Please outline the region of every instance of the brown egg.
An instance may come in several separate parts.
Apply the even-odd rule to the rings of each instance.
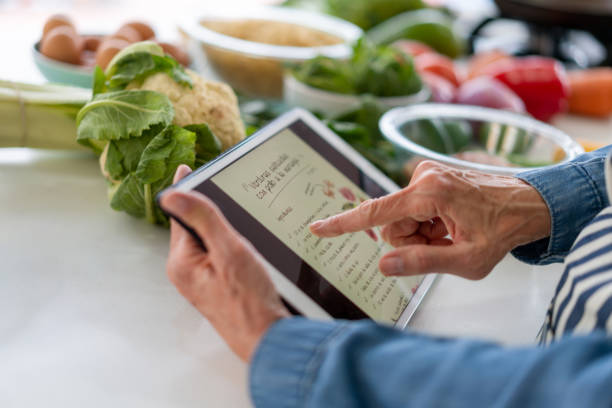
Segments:
[[[110,36],[112,37],[122,39],[131,43],[142,41],[143,39],[139,31],[132,27],[128,26],[123,26],[114,34]]]
[[[163,48],[164,52],[168,54],[178,61],[182,65],[187,67],[190,63],[190,58],[188,54],[179,47],[172,44],[167,43],[163,42],[157,42]]]
[[[66,26],[71,28],[76,35],[76,30],[74,25],[70,19],[64,15],[58,14],[56,15],[52,15],[46,22],[43,28],[43,33],[42,37],[44,38],[53,28],[61,26]]]
[[[95,62],[103,69],[105,69],[114,56],[121,50],[126,47],[130,45],[130,43],[122,39],[116,38],[106,38],[100,45],[97,50]]]
[[[84,36],[82,37],[83,45],[83,49],[85,50],[92,51],[96,51],[100,45],[103,39],[102,37],[98,36]]]
[[[81,41],[72,28],[67,26],[59,26],[50,30],[41,42],[40,49],[41,53],[46,56],[55,60],[73,64],[79,64],[80,62]]]
[[[155,35],[155,33],[151,26],[143,22],[136,21],[132,21],[127,23],[122,26],[122,28],[128,26],[133,28],[139,32],[141,36],[142,40],[147,40],[152,39]]]

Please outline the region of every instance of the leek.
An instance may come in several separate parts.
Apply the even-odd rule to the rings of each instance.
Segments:
[[[78,111],[91,99],[91,90],[67,86],[47,84],[38,85],[0,80],[0,147],[21,147],[59,149],[80,149],[84,148],[76,141],[76,118]]]

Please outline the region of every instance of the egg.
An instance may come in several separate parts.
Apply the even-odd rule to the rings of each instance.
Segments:
[[[151,39],[155,37],[155,33],[151,26],[143,22],[136,21],[132,21],[127,23],[122,26],[122,28],[128,26],[133,28],[139,32],[141,36],[142,40],[147,40]]]
[[[40,49],[42,54],[52,59],[72,64],[79,64],[80,60],[81,42],[79,38],[72,27],[66,26],[57,26],[49,31],[45,37],[41,40]]]
[[[112,37],[122,39],[131,43],[142,41],[143,39],[139,31],[134,28],[130,26],[123,25],[116,33],[110,36]]]
[[[92,51],[96,51],[101,43],[103,39],[99,36],[84,36],[82,37],[83,43],[83,47],[85,50]]]
[[[64,15],[58,14],[56,15],[52,15],[46,22],[43,28],[43,33],[42,37],[44,38],[52,29],[61,26],[65,26],[70,27],[76,35],[76,30],[74,25],[70,19]]]
[[[122,39],[116,38],[106,38],[100,45],[97,51],[95,61],[102,69],[106,68],[108,64],[117,53],[124,48],[130,45],[130,43]]]
[[[190,58],[188,54],[179,47],[172,44],[167,43],[163,42],[157,42],[163,48],[164,52],[170,55],[182,65],[184,66],[188,66],[190,62]]]

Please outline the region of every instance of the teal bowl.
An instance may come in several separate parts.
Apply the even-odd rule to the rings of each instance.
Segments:
[[[80,66],[54,60],[43,55],[39,50],[39,41],[33,46],[33,56],[35,64],[43,76],[50,82],[66,84],[86,88],[91,88],[93,79],[93,68]]]

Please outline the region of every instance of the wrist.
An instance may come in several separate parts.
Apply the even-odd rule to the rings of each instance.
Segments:
[[[285,309],[279,309],[267,310],[264,315],[260,316],[254,324],[253,324],[245,337],[246,341],[246,344],[242,358],[245,362],[250,363],[255,352],[269,328],[273,326],[277,322],[282,319],[286,318],[290,316],[289,312]]]
[[[551,232],[551,220],[549,208],[539,192],[533,187],[524,181],[517,178],[512,178],[512,180],[508,180],[508,188],[499,204],[500,208],[499,237],[508,243],[509,250],[518,246],[530,243],[549,236]]]

